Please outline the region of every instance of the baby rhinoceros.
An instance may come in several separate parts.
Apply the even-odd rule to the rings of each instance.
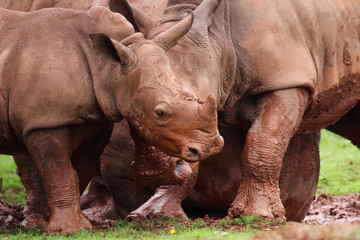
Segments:
[[[217,129],[216,103],[211,95],[205,100],[200,100],[188,93],[174,76],[166,59],[164,49],[154,41],[145,40],[142,34],[134,34],[133,26],[121,15],[102,7],[95,7],[83,12],[63,9],[45,9],[27,13],[0,9],[0,150],[2,154],[25,154],[31,158],[39,172],[43,182],[51,212],[50,218],[44,229],[44,233],[55,233],[70,234],[85,228],[91,228],[91,224],[80,210],[80,194],[85,188],[98,164],[98,159],[110,136],[112,123],[127,118],[143,138],[168,154],[180,157],[189,161],[198,161],[220,151],[223,145],[223,140]],[[190,28],[192,21],[191,14],[168,32],[159,37],[168,48],[184,34],[184,28]]]

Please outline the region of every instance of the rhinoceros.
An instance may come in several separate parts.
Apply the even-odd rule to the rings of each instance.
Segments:
[[[45,233],[59,232],[69,234],[84,228],[91,228],[91,224],[80,211],[79,196],[92,176],[92,170],[98,165],[98,158],[110,135],[112,123],[127,118],[143,138],[169,154],[180,157],[188,161],[198,161],[220,151],[224,142],[217,129],[217,116],[214,98],[210,93],[204,100],[188,92],[174,76],[168,63],[156,55],[165,51],[153,41],[146,40],[141,33],[134,33],[133,27],[120,14],[112,13],[104,7],[96,7],[82,12],[60,9],[49,9],[26,13],[12,11],[1,9],[0,16],[0,67],[0,74],[2,94],[1,103],[2,118],[0,143],[2,154],[23,154],[31,156],[42,178],[51,212],[50,218],[44,229]],[[190,15],[160,36],[162,43],[169,47],[175,43],[191,25],[193,16]],[[116,54],[103,47],[111,45]],[[113,37],[111,42],[104,38],[105,34]],[[164,63],[157,67],[158,62]]]
[[[360,36],[359,23],[360,2],[356,0],[343,2],[326,0],[318,1],[300,1],[290,0],[259,2],[255,1],[205,0],[190,0],[184,1],[170,0],[161,18],[152,20],[137,7],[132,7],[133,17],[138,29],[149,39],[159,38],[165,30],[183,20],[189,11],[194,11],[194,22],[192,26],[178,42],[162,56],[168,59],[173,72],[192,94],[203,97],[211,94],[215,97],[219,119],[219,125],[226,127],[236,127],[247,131],[246,141],[242,155],[242,180],[236,197],[228,213],[231,218],[243,215],[259,215],[272,218],[285,216],[284,207],[281,201],[279,185],[280,172],[285,152],[292,137],[296,134],[316,132],[335,123],[358,103],[360,97],[358,84],[360,79]]]
[[[140,178],[146,178],[146,183],[135,181],[131,178],[132,162],[138,160],[133,151],[124,150],[136,148],[129,135],[129,127],[123,122],[116,123],[110,140],[101,156],[101,174],[93,178],[88,191],[82,196],[81,205],[84,209],[108,204],[110,197],[119,216],[135,220],[164,216],[187,219],[187,214],[194,217],[194,212],[201,212],[208,214],[215,212],[223,216],[236,196],[238,186],[243,180],[241,173],[242,165],[241,156],[246,140],[246,132],[235,127],[220,127],[220,133],[225,139],[224,149],[218,154],[210,157],[199,164],[191,163],[194,173],[183,182],[172,185],[165,185],[155,188],[164,181],[155,182],[166,170],[149,168],[141,174]],[[279,185],[281,193],[281,200],[286,210],[287,219],[293,221],[301,221],[305,216],[315,195],[320,168],[319,149],[319,132],[302,135],[295,135],[291,141],[284,158]],[[167,162],[176,162],[176,158],[164,155],[153,149],[145,158],[157,157],[163,160],[163,166]],[[167,171],[174,171],[169,163]],[[186,213],[182,210],[183,205],[186,209]]]

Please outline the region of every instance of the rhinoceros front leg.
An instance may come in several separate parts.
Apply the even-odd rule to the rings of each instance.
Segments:
[[[247,117],[252,123],[247,135],[246,141],[242,156],[243,162],[242,175],[243,177],[237,195],[230,208],[228,213],[230,217],[237,217],[241,215],[255,215],[273,218],[278,217],[282,219],[285,215],[284,207],[281,202],[280,197],[279,180],[282,163],[283,158],[290,140],[301,123],[302,117],[308,103],[309,93],[304,89],[287,89],[266,93],[256,99],[256,103],[245,110],[240,110],[249,114]]]
[[[154,195],[146,202],[137,209],[131,212],[127,217],[127,219],[132,220],[139,220],[156,218],[163,217],[179,218],[185,220],[189,219],[186,214],[183,210],[181,206],[181,202],[186,198],[195,185],[197,177],[199,163],[194,163],[190,164],[193,172],[184,182],[178,185],[164,185],[157,188]]]
[[[51,212],[50,218],[44,229],[44,233],[49,234],[59,233],[67,235],[79,231],[84,228],[91,229],[92,227],[90,223],[80,209],[80,196],[78,178],[76,172],[72,167],[71,158],[74,148],[74,138],[71,138],[71,132],[66,128],[58,128],[58,129],[34,131],[24,140],[29,153],[36,165],[38,169],[43,182],[47,197],[48,202]]]

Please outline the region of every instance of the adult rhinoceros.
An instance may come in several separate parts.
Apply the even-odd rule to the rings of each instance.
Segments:
[[[360,89],[358,85],[360,80],[360,1],[354,0],[345,2],[328,0],[316,1],[297,1],[293,0],[273,1],[236,1],[222,0],[218,7],[218,0],[208,1],[190,0],[186,1],[170,0],[163,16],[159,19],[153,21],[137,8],[133,7],[134,19],[141,32],[149,39],[158,38],[165,30],[181,21],[188,12],[193,10],[197,13],[191,28],[166,55],[176,76],[192,94],[204,97],[210,93],[215,96],[220,125],[225,126],[234,126],[248,130],[245,146],[242,155],[242,179],[237,195],[229,211],[229,216],[252,215],[260,215],[268,217],[284,217],[284,208],[280,200],[279,179],[283,158],[290,140],[295,133],[305,133],[314,132],[333,124],[356,105],[360,98]],[[208,21],[200,21],[198,16],[208,16]]]
[[[185,90],[181,82],[177,81],[169,65],[160,53],[164,51],[153,41],[145,40],[142,34],[133,34],[133,28],[121,15],[112,13],[105,8],[96,7],[86,12],[57,9],[48,9],[28,13],[0,10],[0,73],[2,96],[0,101],[1,121],[1,152],[7,154],[29,154],[34,161],[41,176],[46,192],[51,214],[49,221],[43,230],[47,233],[60,232],[66,234],[75,232],[83,228],[90,228],[91,225],[81,212],[79,204],[79,194],[85,187],[84,178],[92,177],[90,173],[79,176],[80,190],[78,183],[78,177],[72,165],[86,162],[86,168],[93,169],[98,163],[97,159],[108,139],[111,122],[118,121],[125,117],[133,124],[141,136],[167,153],[181,157],[189,161],[198,161],[221,150],[224,142],[217,130],[217,118],[215,101],[210,94],[204,101],[199,99]],[[162,43],[171,46],[182,36],[191,25],[193,15],[189,16],[161,36]],[[111,42],[90,34],[100,33],[115,37]],[[114,52],[102,52],[101,46],[109,46],[115,44]],[[103,60],[110,53],[113,58],[109,61]],[[117,41],[124,38],[122,43]]]

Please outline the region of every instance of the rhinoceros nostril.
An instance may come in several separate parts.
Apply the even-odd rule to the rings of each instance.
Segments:
[[[198,159],[200,158],[200,156],[197,150],[193,148],[189,148],[189,156],[193,158]]]

